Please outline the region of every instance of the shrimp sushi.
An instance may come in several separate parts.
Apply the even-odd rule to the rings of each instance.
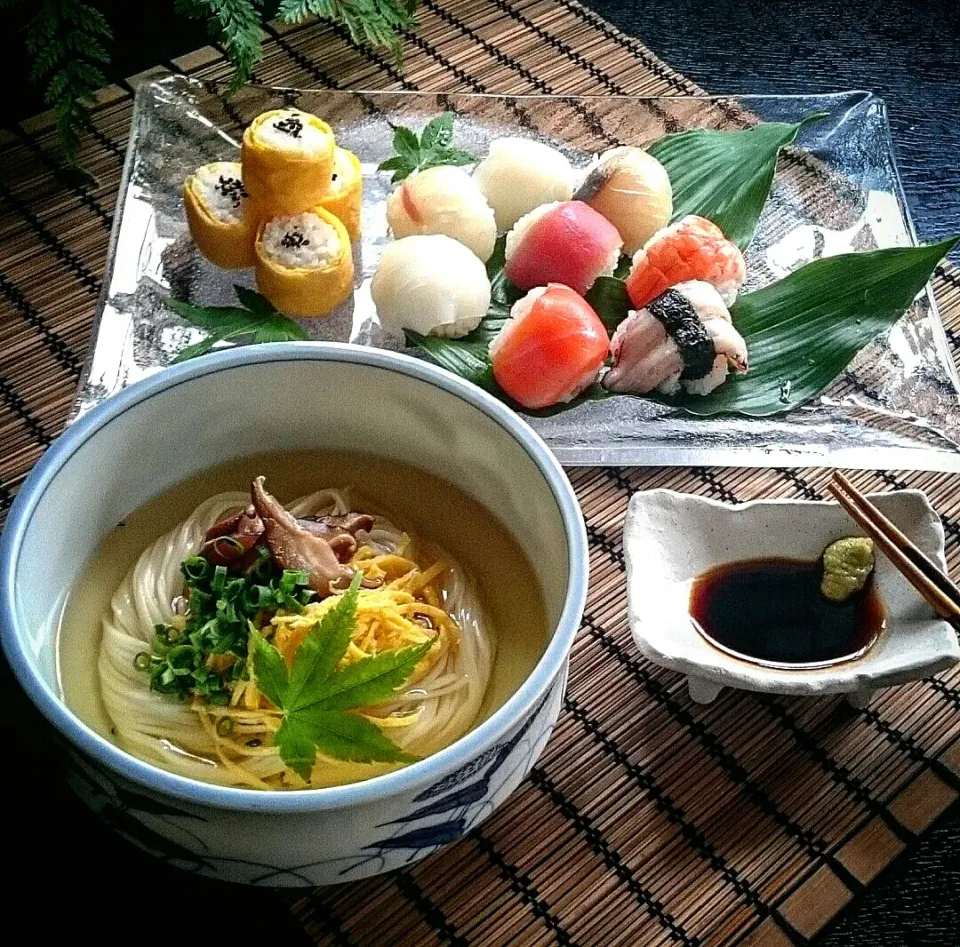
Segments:
[[[608,354],[608,338],[604,325],[589,304],[569,287],[557,283],[532,290],[512,306],[511,315],[489,347],[493,373],[497,382],[510,397],[525,408],[533,410],[545,408],[562,401],[570,401],[595,382]]]
[[[731,369],[739,374],[748,371],[748,357],[745,341],[732,323],[728,309],[717,290],[709,283],[694,280],[680,283],[664,292],[638,311],[630,313],[618,327],[610,343],[613,366],[603,379],[603,386],[608,390],[621,393],[646,394],[654,390],[671,396],[682,389],[688,393],[706,395],[723,383]]]
[[[245,129],[242,141],[241,158],[247,190],[262,217],[301,213],[317,206],[330,188],[335,158],[335,138],[330,126],[314,115],[294,109],[277,109],[261,114]]]
[[[264,221],[259,229],[255,246],[256,258],[256,281],[261,292],[280,312],[293,317],[307,318],[327,315],[349,297],[352,291],[354,270],[350,240],[343,223],[331,213],[320,206],[309,211],[294,215],[284,215]]]
[[[702,217],[690,215],[654,234],[634,256],[630,273],[626,280],[627,292],[634,307],[639,310],[671,286],[681,282],[695,280],[709,282],[718,292],[726,306],[732,305],[745,278],[745,261],[738,247],[725,237],[717,225]]]
[[[241,175],[241,165],[236,162],[214,162],[200,167],[183,182],[183,194],[187,223],[195,244],[205,258],[217,266],[227,269],[236,269],[254,266],[254,249],[257,221],[251,210]]]
[[[625,253],[633,255],[659,230],[668,224],[673,213],[672,188],[665,168],[658,160],[642,148],[623,146],[608,151],[601,155],[588,172],[573,198],[587,203],[615,226],[623,240]]]
[[[585,203],[577,200],[543,205],[528,213],[517,222],[506,238],[504,274],[513,285],[524,291],[551,283],[561,283],[584,295],[600,275],[612,275],[619,260],[622,242],[619,233],[611,223]]]
[[[491,287],[484,263],[462,243],[443,235],[414,235],[394,241],[385,248],[370,287],[372,298],[382,325],[393,330],[410,330],[419,334],[456,338],[466,335],[478,326],[488,310],[491,297]]]
[[[362,176],[360,163],[356,155],[345,149],[336,146],[330,186],[319,205],[341,220],[351,240],[355,242],[359,239],[361,230],[362,192]]]
[[[441,234],[456,240],[472,251],[481,261],[486,262],[493,253],[497,230],[493,211],[474,180],[460,167],[446,165],[422,170],[408,177],[387,199],[387,220],[394,235],[399,238],[415,235]]]
[[[507,231],[525,214],[545,203],[570,200],[573,191],[574,173],[569,160],[559,151],[543,143],[518,137],[507,137],[491,141],[488,154],[478,165],[474,172],[474,180],[494,211],[498,230]]]

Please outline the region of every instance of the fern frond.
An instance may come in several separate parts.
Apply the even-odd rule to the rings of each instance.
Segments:
[[[207,20],[211,34],[222,43],[228,59],[233,65],[235,70],[230,88],[233,92],[248,79],[256,63],[262,56],[260,29],[261,15],[260,10],[263,0],[177,0],[176,5],[177,10],[190,18]]]
[[[98,89],[107,83],[101,66],[110,60],[105,43],[112,39],[112,31],[100,12],[80,0],[42,0],[40,8],[27,27],[26,47],[32,58],[31,79],[36,82],[46,80],[45,101],[53,110],[62,145],[71,161],[75,156],[80,129],[87,120],[89,107]]]
[[[281,0],[277,17],[286,22],[299,23],[312,16],[345,27],[355,44],[386,48],[399,55],[400,47],[400,32],[414,27],[415,0]]]

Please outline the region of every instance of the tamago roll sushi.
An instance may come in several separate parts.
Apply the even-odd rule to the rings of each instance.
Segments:
[[[512,307],[510,317],[490,344],[489,351],[494,377],[503,390],[523,407],[533,410],[545,408],[562,401],[569,401],[595,382],[608,354],[609,342],[605,327],[591,306],[569,287],[557,283],[532,290]]]
[[[217,266],[227,269],[246,268],[254,265],[254,244],[256,236],[257,222],[251,211],[241,176],[241,164],[234,162],[215,162],[201,167],[183,182],[183,195],[187,222],[194,241],[203,256]]]
[[[582,201],[568,201],[541,206],[522,217],[506,237],[504,272],[508,280],[521,290],[527,290],[553,282],[567,285],[580,294],[586,293],[600,275],[612,275],[619,259],[622,242],[616,227]]]
[[[279,109],[260,114],[246,129],[243,136],[241,156],[247,192],[263,217],[298,213],[317,206],[330,189],[335,157],[335,138],[329,126],[314,115],[294,109]]]
[[[362,196],[362,174],[359,159],[351,152],[336,146],[330,186],[319,205],[341,220],[344,225],[351,240],[355,242],[359,239],[361,231]]]
[[[631,271],[625,282],[628,294],[634,307],[640,309],[676,283],[694,280],[710,283],[718,292],[726,307],[732,305],[745,278],[745,261],[738,247],[726,238],[718,226],[705,218],[689,214],[678,222],[657,232],[634,256]]]
[[[599,157],[576,192],[575,199],[582,200],[601,214],[617,228],[623,240],[625,253],[632,255],[655,233],[668,224],[673,214],[672,187],[665,168],[657,159],[641,148],[622,146],[606,152]]]
[[[265,221],[259,229],[255,246],[256,258],[256,277],[258,288],[277,310],[289,316],[306,318],[326,315],[346,300],[351,294],[354,274],[350,240],[344,225],[339,219],[321,206],[295,215],[284,215]]]

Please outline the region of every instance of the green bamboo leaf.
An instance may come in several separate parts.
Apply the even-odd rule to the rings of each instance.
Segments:
[[[503,394],[494,380],[486,346],[470,340],[470,335],[461,340],[422,335],[408,330],[405,334],[408,345],[419,349],[441,367],[502,398]]]
[[[625,317],[632,306],[623,281],[614,277],[603,276],[598,278],[585,297],[586,301],[592,306],[606,327],[608,332],[612,334]]]
[[[716,223],[727,237],[744,250],[750,243],[773,181],[779,150],[792,142],[805,126],[826,117],[821,114],[809,115],[797,124],[763,123],[742,131],[722,131],[707,129],[695,129],[665,136],[651,144],[647,150],[666,167],[673,189],[674,221],[693,213]]]
[[[704,417],[727,411],[762,417],[791,410],[817,395],[846,368],[856,353],[899,319],[928,281],[939,260],[957,244],[959,237],[928,246],[886,249],[838,255],[809,263],[776,283],[741,296],[731,310],[732,319],[746,341],[751,365],[747,374],[733,377],[709,396],[669,400],[690,412]]]

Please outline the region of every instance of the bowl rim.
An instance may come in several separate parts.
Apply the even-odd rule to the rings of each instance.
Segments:
[[[585,607],[589,563],[586,529],[575,493],[561,466],[539,436],[519,415],[482,389],[442,369],[405,354],[333,342],[290,342],[232,348],[169,367],[114,394],[73,423],[48,449],[26,479],[12,504],[0,541],[0,641],[15,676],[35,706],[67,741],[98,763],[141,786],[188,803],[226,810],[275,814],[318,811],[366,804],[411,791],[444,777],[488,748],[515,722],[530,713],[564,667]],[[85,724],[45,682],[32,663],[16,608],[15,578],[25,532],[47,488],[80,447],[118,417],[173,388],[212,374],[261,363],[305,361],[355,363],[398,373],[456,396],[493,420],[523,448],[539,470],[557,503],[566,539],[569,576],[562,609],[547,647],[520,687],[488,719],[449,746],[407,767],[360,782],[333,787],[276,792],[206,783],[165,770],[128,753]]]

